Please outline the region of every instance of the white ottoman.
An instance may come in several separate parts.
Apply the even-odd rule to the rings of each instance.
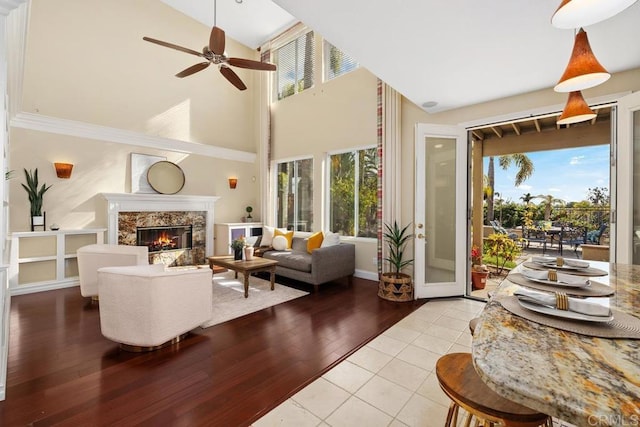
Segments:
[[[212,279],[208,269],[166,269],[162,264],[155,265],[120,267],[106,267],[98,270],[98,283],[100,299],[100,318],[102,335],[121,344],[121,348],[132,351],[150,351],[175,342],[177,338],[211,319],[212,315]]]
[[[84,297],[91,297],[95,299],[98,295],[97,270],[102,267],[116,266],[149,265],[148,254],[148,248],[145,246],[137,246],[102,244],[93,244],[81,247],[77,251],[77,258],[81,295]]]

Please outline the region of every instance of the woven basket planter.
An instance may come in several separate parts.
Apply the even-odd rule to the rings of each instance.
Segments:
[[[379,285],[378,296],[389,301],[402,302],[413,301],[413,289],[411,276],[403,273],[396,274],[394,273],[382,273],[381,279]]]

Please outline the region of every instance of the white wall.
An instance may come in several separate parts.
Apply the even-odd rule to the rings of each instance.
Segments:
[[[31,11],[25,60],[22,111],[161,137],[256,153],[258,137],[256,108],[260,78],[255,71],[235,69],[249,88],[241,92],[227,82],[214,66],[182,80],[173,76],[176,72],[203,60],[198,57],[143,41],[145,35],[199,51],[207,43],[210,29],[156,0],[83,0],[33,0]],[[23,231],[29,228],[29,206],[25,191],[19,186],[24,180],[23,168],[38,168],[41,181],[54,186],[45,194],[44,203],[48,225],[54,222],[65,228],[105,226],[95,221],[96,194],[102,192],[130,192],[130,153],[160,155],[178,163],[185,171],[186,183],[180,194],[222,196],[216,207],[216,222],[239,221],[247,204],[254,207],[254,217],[260,218],[260,179],[257,162],[249,163],[128,145],[14,127],[10,131],[10,169],[16,170],[16,177],[10,183],[10,231]],[[233,56],[259,59],[257,52],[227,38],[227,52]],[[56,160],[75,164],[71,180],[57,179],[52,164]],[[236,190],[229,190],[227,177],[236,175],[240,181]]]

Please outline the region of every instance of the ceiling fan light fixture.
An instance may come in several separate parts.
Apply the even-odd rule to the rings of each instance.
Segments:
[[[577,28],[594,24],[605,20],[614,16],[627,8],[638,0],[563,0],[558,8],[554,13],[551,19],[552,25],[557,28],[566,29]]]
[[[562,76],[557,84],[553,89],[557,92],[570,92],[582,90],[596,86],[606,81],[610,78],[610,74],[598,61],[591,49],[586,32],[581,27],[576,35],[573,50],[568,64]]]
[[[567,102],[563,111],[557,121],[557,125],[564,125],[582,122],[593,119],[597,115],[588,105],[584,99],[580,91],[574,91],[569,94]]]

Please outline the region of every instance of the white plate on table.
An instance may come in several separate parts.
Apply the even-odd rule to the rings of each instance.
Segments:
[[[589,268],[590,264],[584,261],[573,259],[563,258],[563,266],[557,268],[569,268],[576,269]],[[553,267],[557,267],[557,258],[553,257],[541,256],[534,256],[531,260],[532,262],[546,266]]]
[[[523,301],[518,298],[518,303],[524,308],[539,313],[573,320],[577,320],[593,322],[608,322],[614,319],[610,311],[609,316],[594,316],[566,310],[560,310],[553,308]]]
[[[523,274],[523,278],[524,277],[528,280],[547,285],[558,286],[563,287],[582,288],[589,287],[591,283],[587,281],[586,283],[582,284],[577,283],[575,284],[571,284],[554,281],[543,279],[539,279],[528,277],[527,276]]]

